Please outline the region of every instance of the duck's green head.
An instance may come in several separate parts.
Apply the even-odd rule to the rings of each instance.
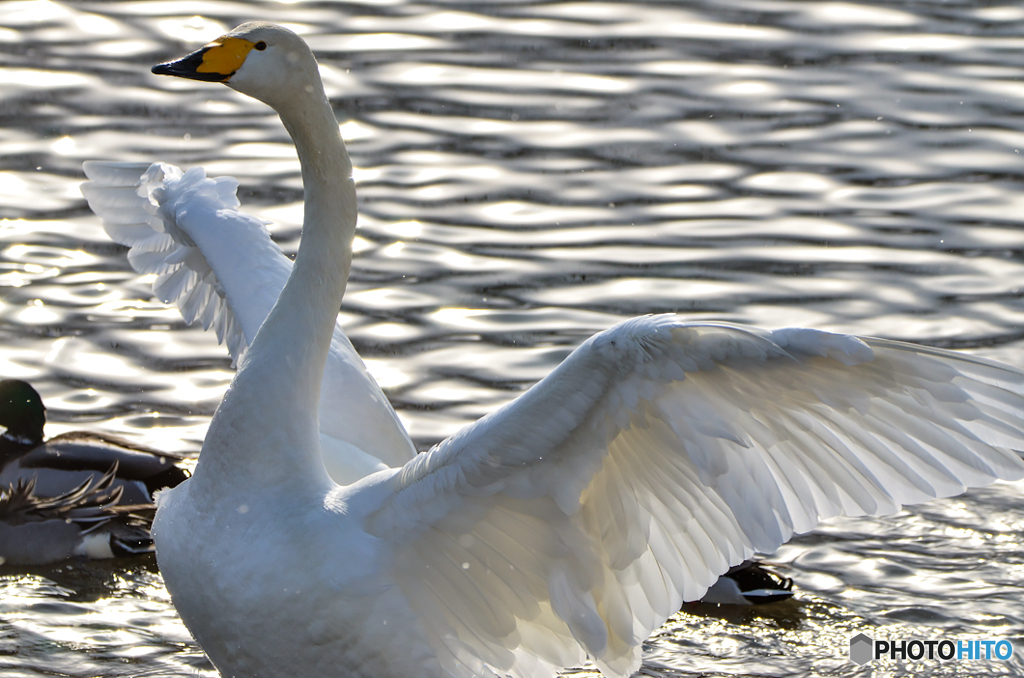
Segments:
[[[45,423],[45,409],[38,393],[29,383],[21,380],[1,380],[0,385],[0,424],[8,429],[4,435],[10,438],[14,438],[21,442],[40,443],[43,439],[43,430]]]

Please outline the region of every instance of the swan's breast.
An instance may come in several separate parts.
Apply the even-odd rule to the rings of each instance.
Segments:
[[[170,591],[190,591],[188,596],[174,596],[174,604],[187,626],[224,676],[336,677],[340,666],[351,676],[413,675],[427,677],[441,675],[434,655],[400,589],[391,578],[391,547],[362,530],[361,519],[335,496],[314,501],[271,501],[269,497],[244,501],[226,497],[217,507],[200,511],[190,501],[188,482],[163,495],[153,530],[159,563]],[[213,621],[227,618],[234,621],[226,625]]]

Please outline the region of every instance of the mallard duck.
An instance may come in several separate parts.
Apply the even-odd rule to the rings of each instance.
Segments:
[[[793,579],[780,575],[756,561],[749,560],[732,567],[711,586],[699,602],[707,604],[746,605],[759,605],[778,602],[790,599],[793,595]]]
[[[88,481],[98,483],[116,463],[118,472],[111,480],[112,488],[120,488],[122,502],[130,504],[149,504],[158,489],[175,486],[187,478],[189,473],[175,464],[185,460],[182,456],[158,451],[115,436],[82,431],[73,431],[44,440],[45,408],[37,391],[24,380],[0,380],[0,426],[7,428],[0,436],[0,486],[16,485],[20,481],[32,481],[35,495],[42,497],[59,497]]]
[[[152,551],[152,542],[149,531],[155,507],[151,504],[133,506],[121,504],[124,486],[115,486],[118,466],[116,461],[95,483],[91,477],[69,491],[56,496],[42,497],[35,493],[36,478],[21,479],[5,488],[0,487],[0,565],[45,565],[78,556],[98,559],[135,555]]]
[[[350,162],[311,51],[296,34],[277,25],[247,23],[182,59],[154,67],[154,73],[223,83],[276,109],[297,147],[305,190],[304,231],[293,270],[271,312],[254,337],[211,423],[193,477],[160,495],[153,531],[160,568],[180,616],[224,676],[545,677],[590,658],[606,676],[627,677],[640,666],[640,644],[687,600],[698,600],[720,575],[758,551],[767,552],[832,515],[882,515],[913,503],[1024,474],[1024,376],[1018,369],[955,352],[805,329],[765,330],[725,324],[689,323],[668,314],[623,321],[583,343],[551,374],[520,397],[400,467],[380,470],[342,487],[324,470],[318,422],[320,385],[351,263],[357,206]]]

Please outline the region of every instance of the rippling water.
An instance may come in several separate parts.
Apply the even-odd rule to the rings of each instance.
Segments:
[[[149,65],[179,55],[247,19],[266,18],[299,30],[314,47],[356,166],[361,205],[359,249],[344,310],[346,327],[421,448],[508,400],[545,374],[585,337],[627,316],[658,311],[772,327],[803,325],[971,350],[1024,366],[1024,230],[1020,229],[1024,135],[1024,10],[1018,3],[725,0],[645,2],[230,2],[56,2],[0,1],[0,375],[33,380],[50,408],[50,434],[86,425],[171,450],[196,451],[232,371],[223,347],[150,297],[150,279],[132,274],[121,248],[110,243],[78,192],[83,159],[162,160],[241,178],[240,197],[292,252],[301,219],[301,185],[295,152],[272,111],[223,87],[151,76]],[[1001,485],[878,520],[838,520],[785,546],[773,557],[800,587],[795,602],[739,613],[690,606],[649,643],[645,673],[656,676],[891,675],[914,667],[859,668],[846,660],[848,637],[863,631],[878,637],[1007,637],[1019,648],[1010,662],[918,663],[928,675],[1019,675],[1024,669],[1023,556],[1024,506],[1020,485]],[[0,575],[0,671],[5,676],[214,675],[176,616],[152,562],[143,559],[125,568],[87,562]]]

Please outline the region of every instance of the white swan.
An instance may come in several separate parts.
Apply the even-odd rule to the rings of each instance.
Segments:
[[[178,307],[187,323],[200,322],[205,329],[215,329],[219,341],[225,343],[236,363],[266,318],[284,286],[293,265],[259,220],[238,210],[237,181],[230,177],[208,179],[201,167],[184,172],[170,164],[91,162],[83,164],[88,180],[80,187],[92,210],[104,220],[104,228],[113,240],[130,247],[129,260],[136,272],[158,274],[152,288],[159,299]],[[329,474],[338,484],[348,484],[372,472],[404,464],[415,455],[415,447],[386,397],[369,374],[338,321],[335,328],[325,369],[320,399],[321,445]]]
[[[399,468],[382,470],[344,488],[330,481],[321,461],[317,418],[320,381],[349,270],[356,204],[349,160],[309,48],[293,32],[265,23],[247,23],[180,61],[156,66],[154,72],[226,84],[275,108],[297,146],[306,194],[304,233],[293,271],[216,412],[192,479],[162,494],[153,530],[161,571],[182,618],[224,676],[549,676],[590,656],[606,676],[628,676],[640,666],[639,644],[686,600],[696,599],[721,574],[757,550],[768,551],[832,515],[889,513],[907,504],[1024,474],[1024,464],[1013,450],[1024,448],[1024,372],[995,363],[945,351],[803,329],[767,331],[725,325],[685,323],[672,316],[639,317],[587,340],[551,374],[521,397]]]
[[[146,163],[87,161],[83,167],[89,180],[80,189],[114,241],[129,247],[128,259],[136,272],[156,274],[152,292],[165,303],[176,305],[188,325],[198,322],[225,343],[236,363],[271,309],[284,286],[293,264],[273,241],[263,222],[238,210],[237,181],[227,176],[209,180],[199,166],[183,173],[180,168],[164,163]],[[320,440],[327,470],[333,481],[344,486],[381,468],[399,466],[412,459],[414,446],[388,402],[345,335],[340,323],[336,325],[321,388],[320,411]],[[723,604],[751,604],[751,600],[774,602],[792,596],[791,581],[763,571],[755,563],[731,569],[714,585],[702,601]],[[789,586],[766,593],[762,587],[773,577]]]

